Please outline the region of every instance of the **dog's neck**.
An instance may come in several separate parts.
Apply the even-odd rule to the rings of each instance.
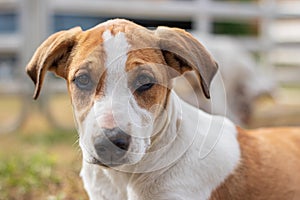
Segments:
[[[122,194],[131,195],[129,199],[141,199],[142,194],[146,195],[148,190],[153,190],[151,194],[156,191],[158,195],[168,195],[170,199],[178,199],[178,196],[170,196],[179,194],[164,194],[160,191],[168,191],[171,187],[175,190],[185,190],[181,194],[183,199],[193,199],[196,192],[191,192],[189,197],[189,185],[197,186],[197,188],[191,190],[199,190],[196,194],[202,199],[208,199],[212,191],[235,169],[238,164],[240,156],[239,147],[237,142],[235,126],[228,120],[222,117],[212,116],[197,109],[189,105],[180,99],[176,94],[172,93],[167,107],[169,119],[163,123],[162,129],[164,133],[154,141],[150,150],[156,153],[147,154],[143,160],[131,170],[135,169],[134,173],[114,170],[110,169],[105,170],[105,173]],[[182,170],[182,174],[174,174],[171,169],[175,166]],[[189,183],[194,181],[193,176],[197,176],[197,183]],[[190,168],[188,164],[196,166]],[[180,182],[174,182],[174,180],[180,180]],[[176,187],[183,187],[179,189]],[[145,199],[150,198],[146,196]]]
[[[154,127],[159,127],[154,131],[154,135],[151,140],[151,145],[144,157],[137,166],[138,172],[150,172],[159,170],[161,171],[165,171],[177,162],[185,153],[189,147],[193,142],[197,131],[195,126],[194,132],[190,131],[186,131],[187,127],[186,128],[185,120],[188,116],[188,112],[186,112],[185,103],[173,92],[171,92],[168,101],[167,106],[160,116],[156,121],[155,119]]]

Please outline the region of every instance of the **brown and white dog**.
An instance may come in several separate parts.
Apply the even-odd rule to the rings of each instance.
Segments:
[[[27,67],[27,72],[36,85],[34,97],[36,99],[40,92],[45,75],[48,70],[66,79],[79,132],[79,143],[83,153],[83,164],[81,173],[86,191],[91,199],[142,200],[157,199],[206,200],[241,200],[300,199],[300,130],[295,128],[261,129],[254,131],[246,131],[238,128],[224,117],[210,115],[184,102],[172,90],[172,79],[190,70],[196,70],[204,93],[209,98],[209,87],[212,79],[217,70],[217,65],[202,45],[187,32],[174,28],[160,27],[152,31],[126,20],[117,19],[106,22],[86,31],[76,28],[56,33],[48,38],[37,50]]]

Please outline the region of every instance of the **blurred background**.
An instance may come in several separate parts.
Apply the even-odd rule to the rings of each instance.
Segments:
[[[226,104],[228,111],[226,115],[239,125],[248,128],[267,126],[300,126],[300,2],[296,0],[129,0],[125,1],[115,0],[0,0],[0,200],[13,199],[87,199],[79,175],[81,156],[77,141],[77,134],[73,119],[70,102],[67,96],[65,82],[51,75],[48,76],[40,97],[37,102],[31,99],[34,90],[33,85],[25,73],[25,66],[41,42],[54,32],[76,26],[87,29],[112,18],[126,18],[146,27],[154,28],[160,25],[183,28],[190,32],[204,44],[219,63],[222,80],[228,96],[224,99],[218,97],[220,86],[217,77],[213,86],[214,93],[211,98],[215,108],[199,95],[200,107],[212,113],[224,114],[217,106]],[[190,91],[185,87],[185,83],[179,80],[176,86],[177,90],[186,101],[190,101]],[[193,76],[187,76],[193,83]]]

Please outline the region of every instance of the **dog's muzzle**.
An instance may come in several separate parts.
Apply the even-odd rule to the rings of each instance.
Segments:
[[[124,164],[124,159],[123,159],[127,152],[128,151],[131,139],[131,136],[127,134],[119,128],[114,128],[112,129],[105,129],[103,130],[104,136],[99,136],[95,139],[94,146],[96,153],[98,157],[97,159],[99,164],[107,166],[117,166],[123,164]]]

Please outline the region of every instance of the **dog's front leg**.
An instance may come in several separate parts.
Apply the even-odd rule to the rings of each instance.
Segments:
[[[118,200],[127,199],[127,194],[120,191],[120,189],[115,187],[112,183],[110,179],[105,175],[103,171],[99,166],[90,164],[83,161],[82,168],[80,174],[82,178],[84,185],[84,187],[88,194],[90,200]]]

